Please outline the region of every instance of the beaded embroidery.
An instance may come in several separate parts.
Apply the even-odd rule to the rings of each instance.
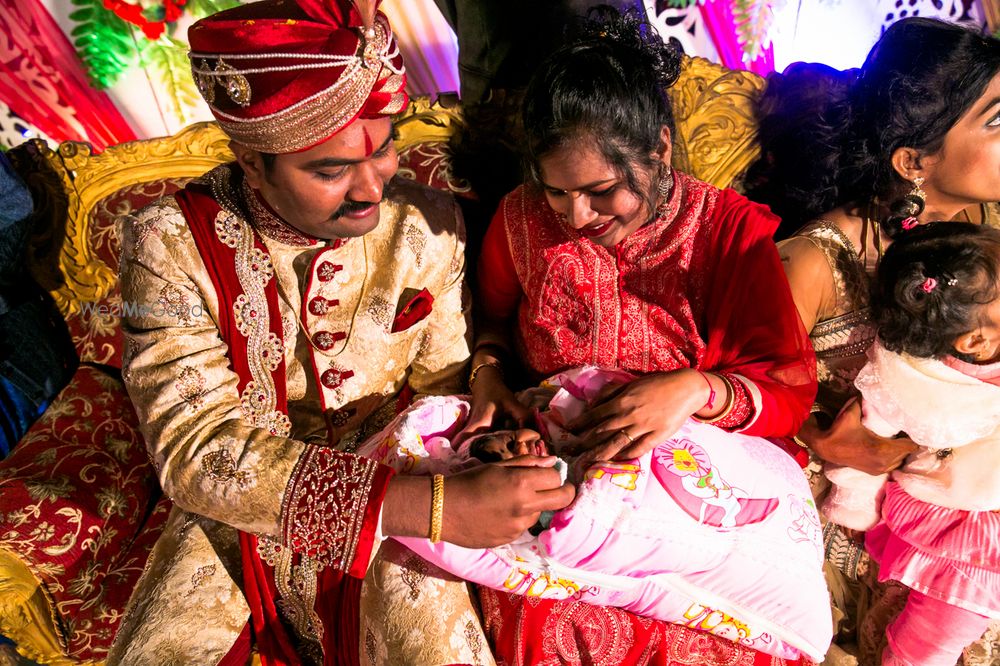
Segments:
[[[357,53],[349,56],[325,54],[287,53],[268,53],[226,54],[224,63],[222,54],[195,52],[189,54],[196,84],[225,132],[234,139],[250,148],[271,153],[293,152],[316,143],[330,136],[353,119],[364,106],[383,72],[388,70],[388,75],[377,93],[393,93],[393,98],[382,111],[385,115],[402,111],[407,95],[393,91],[401,90],[405,69],[392,63],[399,58],[399,51],[385,17],[378,16],[368,36],[360,38]],[[277,72],[288,72],[326,68],[343,68],[330,86],[283,109],[259,117],[245,118],[226,113],[215,105],[217,85],[221,85],[231,99],[242,107],[248,106],[254,92],[248,76]],[[261,67],[243,66],[242,61],[266,60],[289,61],[287,65],[272,65]]]

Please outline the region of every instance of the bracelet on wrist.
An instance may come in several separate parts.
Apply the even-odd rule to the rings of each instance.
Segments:
[[[728,416],[734,407],[736,390],[729,378],[722,374],[715,375],[720,378],[726,386],[727,392],[726,402],[720,413],[712,417],[703,418],[694,413],[693,418],[701,422],[709,424],[713,424],[723,420]]]
[[[429,540],[433,543],[438,543],[441,539],[442,524],[443,518],[444,486],[444,479],[443,475],[438,474],[433,476],[432,485],[431,515],[430,522]]]
[[[709,396],[703,408],[713,409],[716,397],[716,392],[707,374],[700,370],[696,370],[705,380],[708,385],[709,389]]]
[[[491,360],[482,363],[476,364],[472,369],[469,376],[468,383],[469,389],[471,390],[481,370],[487,367],[493,367],[500,375],[502,379],[504,376],[503,369],[499,361]]]

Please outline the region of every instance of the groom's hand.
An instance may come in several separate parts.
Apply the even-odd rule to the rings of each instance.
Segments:
[[[555,457],[520,456],[495,464],[487,464],[445,478],[442,518],[442,540],[471,548],[493,547],[511,542],[536,523],[541,511],[553,511],[566,507],[573,499],[576,491],[572,485],[562,483],[558,472],[554,469]],[[428,537],[430,531],[431,493],[431,478],[397,475],[391,479],[383,505],[383,531],[386,536]]]
[[[555,511],[568,505],[576,495],[573,485],[562,483],[559,473],[553,468],[556,459],[552,456],[542,457],[527,455],[480,467],[446,478],[442,539],[466,547],[493,547],[511,542],[536,523],[542,511]]]

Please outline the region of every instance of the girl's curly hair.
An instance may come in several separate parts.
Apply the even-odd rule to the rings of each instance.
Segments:
[[[1000,231],[987,226],[956,222],[933,222],[903,233],[886,251],[880,262],[872,295],[872,310],[879,337],[887,349],[920,357],[939,358],[949,354],[958,355],[952,347],[956,339],[981,325],[982,309],[1000,296]]]

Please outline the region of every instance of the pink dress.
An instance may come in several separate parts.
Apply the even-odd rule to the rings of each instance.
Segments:
[[[398,539],[411,550],[444,569],[472,582],[537,600],[571,600],[621,608],[648,617],[706,631],[781,658],[821,661],[830,643],[832,622],[822,567],[823,557],[818,516],[807,484],[796,461],[767,439],[731,433],[690,420],[676,435],[639,459],[570,470],[579,490],[574,504],[554,514],[548,529],[497,549],[472,549],[420,539]],[[468,403],[460,397],[422,399],[398,417],[387,429],[361,446],[358,452],[408,473],[450,473],[474,464],[463,449],[453,450],[449,441],[468,415]],[[633,376],[624,372],[586,368],[560,373],[542,384],[552,397],[539,423],[554,451],[576,440],[559,425],[579,415],[608,381],[628,382]]]
[[[890,475],[881,509],[881,521],[867,533],[866,548],[879,565],[879,580],[896,580],[931,597],[991,618],[1000,618],[1000,392],[1000,363],[981,367],[953,359],[942,361],[916,358],[887,351],[877,342],[870,351],[870,360],[855,381],[863,396],[865,426],[881,436],[891,436],[903,431],[922,447]]]

